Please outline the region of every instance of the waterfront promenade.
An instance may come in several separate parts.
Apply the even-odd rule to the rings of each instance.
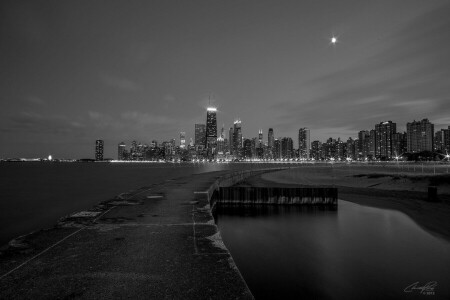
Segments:
[[[146,187],[121,195],[86,212],[73,215],[63,220],[54,228],[37,232],[15,241],[10,248],[0,255],[0,299],[69,299],[73,298],[94,299],[128,298],[133,299],[253,299],[252,295],[221,238],[212,216],[208,200],[213,186],[220,182],[232,185],[243,173],[230,177],[230,171],[220,171],[167,180],[162,184]]]

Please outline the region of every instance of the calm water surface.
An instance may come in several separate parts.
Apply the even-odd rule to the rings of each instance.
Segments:
[[[0,246],[6,243],[13,238],[39,229],[52,227],[58,219],[68,214],[78,211],[88,209],[102,201],[110,199],[123,192],[161,182],[168,179],[196,173],[208,172],[231,169],[236,170],[271,166],[263,164],[257,165],[240,164],[188,163],[173,164],[129,163],[59,163],[37,162],[11,163],[0,163]]]
[[[367,207],[344,201],[339,201],[338,211],[323,210],[292,207],[272,207],[238,211],[230,209],[219,210],[216,220],[225,243],[256,299],[450,299],[450,242],[433,236],[422,229],[407,216],[397,211]],[[437,282],[434,296],[421,295],[418,289],[406,294],[403,289],[416,281],[421,286],[431,281]]]

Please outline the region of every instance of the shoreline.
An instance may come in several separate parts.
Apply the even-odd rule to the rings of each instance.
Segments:
[[[407,215],[417,224],[423,229],[434,236],[450,241],[450,205],[448,204],[450,200],[450,195],[438,195],[442,202],[427,202],[427,193],[420,191],[413,191],[389,189],[381,189],[373,187],[357,187],[353,186],[337,184],[333,186],[338,188],[338,199],[362,205],[379,208],[397,210]],[[324,185],[319,182],[313,182],[309,179],[307,184],[302,183],[302,181],[297,179],[297,183],[290,182],[283,176],[286,171],[280,171],[251,177],[237,185],[244,186],[270,186],[275,184],[280,187],[300,187],[323,186],[330,186]]]

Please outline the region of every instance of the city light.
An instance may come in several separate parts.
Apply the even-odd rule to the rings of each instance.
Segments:
[[[267,144],[263,138],[263,129],[258,129],[258,136],[251,138],[243,138],[240,118],[234,118],[234,127],[230,127],[229,132],[225,133],[223,124],[221,135],[217,134],[217,107],[207,106],[206,124],[195,124],[195,144],[191,138],[191,143],[186,144],[186,131],[180,131],[179,144],[175,138],[158,143],[155,139],[149,145],[133,141],[128,150],[125,143],[118,144],[118,161],[155,161],[173,163],[181,163],[185,162],[202,163],[242,162],[261,163],[285,163],[300,164],[321,162],[334,164],[360,162],[370,163],[389,161],[397,161],[397,168],[400,168],[399,160],[410,160],[409,154],[404,156],[396,153],[420,153],[424,149],[413,148],[407,150],[407,138],[417,142],[411,144],[416,145],[419,140],[428,146],[427,150],[432,149],[433,125],[427,119],[407,123],[406,132],[402,133],[396,130],[396,123],[389,121],[383,121],[375,125],[375,129],[359,131],[357,139],[350,137],[346,141],[330,137],[326,142],[310,141],[310,129],[300,127],[298,136],[299,146],[295,149],[292,137],[285,137],[274,139],[273,128],[269,128]],[[103,159],[103,140],[96,140],[96,161],[109,161],[112,159]],[[450,154],[440,154],[444,161],[450,162]],[[426,128],[425,135],[416,128],[420,128]],[[442,141],[440,151],[445,151]],[[443,133],[450,129],[441,129]],[[383,140],[389,147],[383,144]]]

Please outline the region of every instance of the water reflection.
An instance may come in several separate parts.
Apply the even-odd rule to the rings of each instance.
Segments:
[[[430,281],[438,281],[433,299],[446,298],[450,296],[448,281],[450,277],[450,243],[429,234],[416,225],[409,217],[397,211],[367,207],[339,200],[339,211],[334,211],[318,207],[268,206],[252,209],[248,207],[240,211],[236,208],[218,208],[217,213],[217,220],[223,239],[256,299],[315,299],[372,299],[385,298],[396,299],[403,298],[408,299],[423,298],[419,291],[405,294],[404,289],[415,281],[424,284]]]

